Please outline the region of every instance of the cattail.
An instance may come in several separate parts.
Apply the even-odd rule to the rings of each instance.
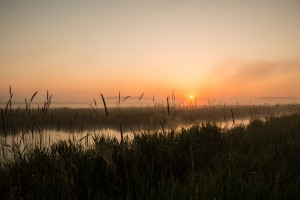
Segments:
[[[231,112],[232,116],[233,124],[235,124],[234,116],[232,108],[231,107]]]
[[[30,104],[31,103],[38,92],[37,90],[33,95],[30,100]]]
[[[167,96],[167,107],[168,113],[170,116],[170,111],[169,102],[169,98]]]
[[[139,102],[141,100],[144,94],[144,92],[143,92],[139,99]]]
[[[126,96],[123,100],[123,102],[128,98],[131,96]]]
[[[7,112],[10,100],[7,102],[7,103],[5,111],[5,115]]]
[[[108,119],[108,113],[107,108],[104,97],[103,96],[101,92],[100,95],[101,95],[104,106],[106,115]]]
[[[121,136],[121,143],[123,146],[123,133],[122,128],[120,122],[119,125]]]
[[[20,109],[20,106],[19,106],[16,111],[17,114]]]
[[[6,134],[5,125],[5,121],[3,111],[1,107],[1,113],[3,125],[3,129],[5,137],[6,139]]]
[[[10,108],[11,111],[12,107],[12,103],[10,102],[12,102],[10,98],[9,102]]]
[[[51,101],[52,95],[51,94],[48,100],[50,103]]]

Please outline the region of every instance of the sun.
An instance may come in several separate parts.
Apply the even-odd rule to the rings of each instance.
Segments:
[[[191,96],[188,98],[192,99],[195,97]]]

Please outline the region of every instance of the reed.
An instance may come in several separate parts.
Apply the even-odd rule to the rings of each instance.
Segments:
[[[211,121],[231,125],[234,119],[235,124],[239,124],[240,122],[247,123],[247,120],[264,119],[273,116],[287,115],[300,112],[300,106],[296,104],[294,105],[280,105],[280,110],[275,106],[254,106],[241,105],[237,106],[217,105],[210,106],[204,105],[191,108],[187,107],[171,107],[170,97],[165,104],[165,107],[158,105],[155,107],[114,107],[109,108],[109,117],[106,116],[105,107],[96,109],[92,103],[89,108],[68,109],[70,108],[50,108],[51,101],[45,102],[41,109],[27,108],[8,109],[5,115],[5,106],[3,109],[6,133],[10,135],[15,132],[26,130],[29,124],[34,127],[38,126],[42,130],[52,129],[55,130],[57,125],[57,120],[60,121],[61,130],[66,131],[81,131],[82,123],[87,130],[95,130],[103,128],[109,128],[119,131],[118,121],[124,124],[123,130],[126,131],[142,129],[156,130],[161,128],[161,122],[168,118],[166,125],[176,128],[194,123],[205,122]],[[0,128],[0,135],[3,134],[3,119],[1,119]],[[90,120],[82,120],[88,116]],[[72,119],[72,126],[69,124]],[[91,115],[92,112],[96,114]]]
[[[168,114],[170,117],[170,110],[169,101],[169,97],[166,97],[167,101],[167,108]]]
[[[141,100],[144,94],[144,91],[139,98],[139,102]]]
[[[32,96],[29,103],[31,103],[36,95],[37,95],[38,91],[36,91]]]
[[[255,120],[246,126],[238,126],[231,128],[223,128],[211,123],[196,124],[192,126],[178,130],[167,130],[155,132],[138,132],[130,141],[126,136],[120,141],[115,138],[106,137],[88,132],[84,137],[67,141],[60,141],[49,146],[45,147],[40,144],[30,147],[25,145],[25,150],[20,149],[20,144],[10,145],[0,139],[1,148],[9,148],[13,153],[13,157],[10,161],[0,165],[0,199],[40,199],[44,197],[52,199],[82,199],[86,198],[95,199],[169,199],[261,199],[300,199],[299,164],[300,136],[294,131],[300,129],[300,115],[294,114],[288,116],[272,117],[265,121]],[[90,137],[93,143],[88,143]],[[121,135],[122,129],[119,123]]]
[[[126,96],[123,100],[123,102],[130,97],[131,96]]]
[[[106,103],[104,98],[102,94],[103,93],[100,93],[104,106],[105,112],[108,119],[108,113]]]
[[[7,135],[6,134],[5,121],[3,110],[1,107],[1,112],[2,122],[3,128],[3,132],[5,136],[5,139]]]
[[[235,121],[233,111],[231,107],[231,114],[233,123],[234,125]]]

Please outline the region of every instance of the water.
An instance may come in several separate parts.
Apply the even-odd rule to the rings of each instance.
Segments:
[[[11,159],[14,152],[18,152],[15,150],[19,149],[21,153],[25,153],[30,149],[36,147],[48,147],[55,143],[59,141],[66,141],[70,140],[87,148],[93,144],[93,137],[102,136],[109,137],[113,138],[114,137],[120,140],[120,133],[115,130],[111,129],[101,129],[101,130],[85,132],[73,132],[63,131],[49,130],[45,130],[38,132],[36,131],[32,133],[28,133],[24,134],[20,133],[13,135],[9,135],[5,138],[4,136],[0,136],[0,147],[3,149],[0,149],[0,160],[5,161],[3,160]],[[124,132],[124,137],[133,136],[133,132]]]
[[[35,147],[48,147],[60,141],[66,141],[71,140],[71,141],[81,145],[85,148],[89,148],[93,143],[93,137],[98,137],[102,136],[119,139],[117,140],[121,141],[121,137],[120,131],[113,129],[106,128],[98,130],[91,131],[77,132],[50,130],[35,131],[32,133],[28,133],[24,134],[20,133],[13,135],[9,135],[5,138],[4,136],[0,136],[0,161],[6,161],[12,159],[14,153],[18,152],[17,149],[19,149],[22,154]],[[242,125],[247,125],[250,121],[250,119],[242,120],[236,120],[234,124],[232,121],[220,122],[216,123],[219,127],[224,128],[231,128],[235,126]],[[152,133],[147,130],[132,130],[123,132],[123,136],[130,140],[134,138],[134,134],[138,134],[142,132],[149,132],[150,135]],[[174,129],[178,131],[182,128],[188,128],[194,125],[195,123],[187,125],[179,125]],[[157,131],[162,131],[162,129],[158,129]]]
[[[23,153],[36,146],[41,147],[48,147],[61,140],[70,140],[79,144],[86,148],[90,147],[93,143],[93,136],[102,136],[115,137],[120,141],[121,135],[119,130],[106,128],[91,131],[75,132],[77,131],[59,131],[52,129],[46,129],[39,132],[28,133],[24,134],[20,133],[13,135],[8,135],[6,138],[0,135],[0,161],[12,158],[13,153],[18,149]],[[106,100],[107,107],[143,107],[166,106],[163,100],[157,100],[155,103],[152,98],[143,97],[140,101],[138,97],[130,97],[124,101],[122,97],[120,103],[118,97],[107,97]],[[103,108],[103,101],[98,99],[95,104],[95,101],[87,102],[52,102],[50,108],[91,108],[92,105],[95,108]],[[290,102],[295,103],[295,100],[291,99],[277,99],[272,98],[270,99],[255,99],[250,102],[251,105],[260,105],[265,104],[272,105]],[[232,121],[220,122],[215,123],[222,128],[231,128],[238,125],[247,125],[250,121],[250,117],[248,112],[249,118],[240,119],[236,119],[234,125]],[[171,128],[179,130],[183,127],[187,128],[192,126],[192,124],[179,124],[183,122],[179,122],[176,126],[165,126],[169,129]],[[20,107],[23,108],[26,106],[24,102],[12,102],[12,108],[16,108]],[[132,131],[123,132],[124,137],[133,138],[135,133]],[[31,108],[41,107],[44,104],[41,102],[32,102]],[[214,99],[209,101],[209,107],[212,105],[218,105],[222,102],[216,103],[218,102]],[[8,103],[0,103],[0,107],[5,109]],[[272,111],[276,114],[279,110],[279,107]],[[163,131],[156,128],[151,131]],[[138,133],[145,130],[137,130],[136,133]],[[211,113],[216,113],[216,111],[212,109]],[[292,107],[288,107],[291,113]],[[235,110],[235,116],[238,111]],[[280,109],[284,109],[281,106]],[[224,114],[224,120],[225,118],[225,112]],[[177,102],[179,105],[180,101]]]

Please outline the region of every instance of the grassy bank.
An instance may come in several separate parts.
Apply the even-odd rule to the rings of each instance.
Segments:
[[[12,105],[13,94],[10,88],[9,92],[10,96],[8,102],[1,107],[0,126],[0,136],[15,135],[21,133],[23,136],[30,133],[39,133],[43,130],[53,130],[71,132],[77,132],[92,131],[108,128],[118,130],[121,124],[123,131],[140,130],[149,130],[170,129],[195,123],[202,122],[234,122],[238,120],[247,120],[262,119],[269,117],[300,113],[300,104],[293,103],[289,104],[263,105],[230,105],[222,104],[221,102],[209,101],[207,105],[199,105],[190,101],[188,105],[175,101],[175,95],[166,98],[166,104],[155,102],[154,106],[142,107],[138,106],[142,101],[143,94],[139,99],[139,104],[135,107],[125,107],[121,106],[121,99],[119,96],[119,102],[117,107],[107,107],[105,99],[102,95],[102,102],[97,104],[94,98],[94,104],[89,104],[91,108],[50,108],[52,101],[52,96],[47,92],[46,100],[40,104],[33,104],[38,91],[33,94],[31,98],[25,99],[24,107],[16,107]]]
[[[121,124],[124,131],[132,130],[157,130],[163,128],[173,128],[192,123],[205,121],[216,122],[222,122],[238,120],[260,119],[271,116],[278,116],[284,114],[300,113],[300,107],[298,104],[272,105],[222,105],[218,105],[205,105],[197,107],[178,107],[170,105],[170,107],[142,107],[108,108],[108,118],[105,112],[104,108],[79,108],[75,109],[65,108],[48,108],[45,110],[31,107],[30,109],[3,109],[0,124],[0,135],[6,134],[15,134],[21,131],[24,133],[46,129],[80,132],[108,128],[119,130],[119,124]]]
[[[183,129],[177,132],[171,131],[151,134],[143,133],[136,135],[133,140],[128,141],[125,137],[122,141],[101,137],[94,137],[94,145],[87,150],[74,141],[60,142],[47,148],[34,147],[27,153],[16,153],[13,160],[7,163],[2,163],[0,170],[0,199],[81,199],[85,198],[96,199],[216,199],[300,199],[300,114],[275,118],[271,118],[265,122],[255,120],[245,127],[241,126],[230,129],[224,129],[212,124],[206,124],[196,125],[188,129]]]

